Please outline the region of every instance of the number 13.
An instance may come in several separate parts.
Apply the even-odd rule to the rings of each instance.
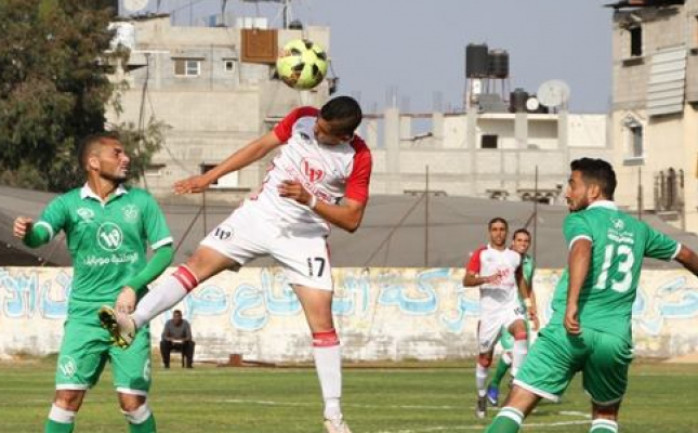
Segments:
[[[616,251],[614,251],[616,245],[611,244],[606,246],[602,271],[597,280],[594,289],[602,290],[606,289],[606,283],[609,269],[613,260],[614,255],[618,255],[620,259],[618,266],[618,272],[622,278],[620,281],[613,281],[611,284],[611,289],[617,292],[622,293],[626,292],[630,287],[632,283],[632,267],[634,263],[634,258],[632,249],[626,245],[618,245]]]

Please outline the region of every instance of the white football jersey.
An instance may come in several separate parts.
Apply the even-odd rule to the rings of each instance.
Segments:
[[[285,180],[296,180],[320,201],[337,204],[345,197],[365,203],[368,199],[368,191],[372,165],[371,153],[364,141],[356,135],[349,141],[336,145],[325,145],[316,140],[314,129],[319,113],[318,109],[311,107],[300,107],[288,114],[274,129],[274,133],[284,144],[268,168],[266,177],[258,194],[252,196],[246,205],[253,205],[267,218],[287,225],[304,224],[304,229],[314,233],[329,234],[329,224],[321,217],[307,207],[290,198],[280,197],[277,187]]]
[[[480,248],[473,253],[467,266],[467,271],[485,277],[499,273],[502,277],[499,285],[484,284],[480,286],[480,306],[482,311],[490,311],[499,310],[506,307],[518,305],[518,288],[516,280],[516,271],[521,264],[521,255],[511,249],[497,250],[488,245]]]

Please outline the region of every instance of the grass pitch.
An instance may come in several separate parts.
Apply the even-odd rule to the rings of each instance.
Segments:
[[[315,371],[311,368],[219,368],[208,365],[198,365],[192,370],[180,369],[174,361],[171,371],[155,366],[151,403],[161,433],[322,433],[322,405]],[[482,432],[486,423],[474,417],[475,394],[472,361],[460,364],[397,364],[392,368],[346,368],[344,374],[344,413],[354,433]],[[621,432],[644,433],[698,433],[698,364],[679,365],[635,362],[631,370],[630,388],[621,411]],[[54,358],[43,359],[0,364],[0,431],[11,433],[35,433],[41,431],[53,394]],[[589,403],[578,379],[570,386],[561,404],[544,403],[529,417],[524,431],[554,433],[583,433],[589,430]],[[99,384],[89,392],[77,419],[76,432],[127,432],[126,422],[118,409],[108,366]],[[415,365],[426,365],[428,368],[407,368]],[[487,422],[496,411],[490,409]]]

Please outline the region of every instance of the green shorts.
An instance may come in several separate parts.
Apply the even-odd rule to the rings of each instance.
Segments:
[[[58,358],[55,377],[56,389],[64,389],[85,390],[93,386],[97,383],[107,361],[112,364],[113,382],[117,392],[129,394],[146,395],[150,387],[151,381],[151,362],[150,333],[148,325],[139,329],[133,342],[128,349],[122,349],[113,345],[108,332],[100,326],[95,312],[94,318],[78,317],[69,317],[64,326],[64,334]]]
[[[582,370],[584,390],[590,395],[593,402],[601,406],[617,403],[622,399],[627,387],[628,370],[633,358],[631,342],[614,335],[587,328],[578,336],[569,335],[563,326],[548,326],[540,331],[538,338],[532,346],[524,363],[513,383],[548,400],[558,401],[576,373]]]

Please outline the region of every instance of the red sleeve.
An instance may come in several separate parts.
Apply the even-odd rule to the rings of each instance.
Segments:
[[[481,254],[485,247],[481,247],[474,252],[471,256],[466,268],[468,272],[479,274],[481,269]]]
[[[345,197],[364,203],[368,202],[370,177],[372,169],[372,157],[369,148],[360,137],[355,136],[351,144],[355,151],[352,171],[347,180],[345,193]]]
[[[274,133],[280,141],[285,143],[291,138],[293,127],[297,120],[303,117],[317,117],[319,113],[319,109],[309,106],[302,106],[304,107],[299,107],[293,110],[280,121],[274,128]]]

